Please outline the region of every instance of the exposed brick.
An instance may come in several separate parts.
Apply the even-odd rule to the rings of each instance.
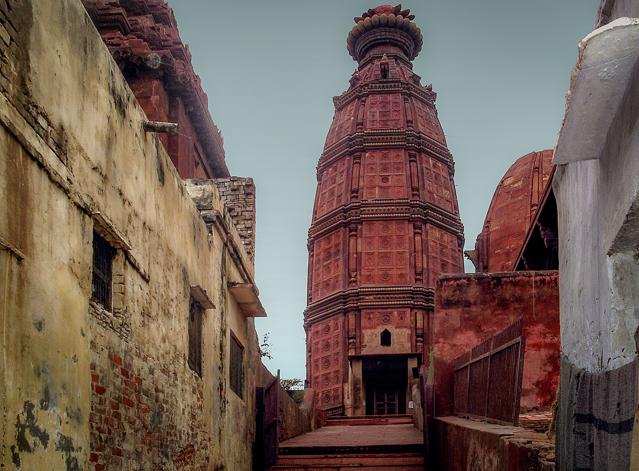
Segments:
[[[255,227],[256,217],[255,194],[255,186],[252,178],[238,177],[234,176],[227,178],[219,178],[214,180],[221,198],[231,217],[249,256],[253,261],[255,249]]]

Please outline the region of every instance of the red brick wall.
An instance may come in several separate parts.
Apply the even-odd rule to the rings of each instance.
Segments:
[[[198,469],[207,465],[211,451],[208,441],[210,437],[202,414],[203,392],[203,381],[191,374],[184,374],[185,367],[182,358],[154,358],[140,348],[125,342],[119,342],[96,325],[91,344],[91,411],[89,419],[91,451],[89,459],[95,471],[110,469],[126,469],[133,463],[146,463],[160,469],[173,464],[178,468]]]
[[[436,290],[436,306],[432,324],[431,338],[433,362],[429,365],[429,355],[425,354],[425,362],[434,373],[436,414],[440,416],[452,414],[453,362],[461,354],[495,334],[522,317],[525,346],[521,407],[521,413],[537,410],[548,410],[554,402],[559,379],[560,332],[559,327],[558,276],[556,272],[515,272],[511,273],[471,274],[443,276],[438,280]]]

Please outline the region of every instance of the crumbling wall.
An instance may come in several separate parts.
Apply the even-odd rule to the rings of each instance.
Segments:
[[[453,411],[453,361],[463,353],[506,328],[517,320],[522,319],[522,335],[525,339],[524,364],[520,412],[549,411],[555,399],[559,380],[559,319],[558,278],[556,272],[512,272],[451,275],[440,277],[436,289],[436,307],[432,322],[431,338],[432,348],[425,360],[435,387],[435,411],[438,416],[450,415]]]
[[[7,469],[95,470],[114,469],[250,469],[254,428],[254,395],[257,341],[252,319],[246,319],[227,291],[227,282],[252,282],[253,268],[231,223],[223,220],[214,228],[206,225],[157,136],[143,132],[144,114],[79,0],[36,2],[0,1],[0,53],[2,57],[0,88],[0,201],[0,258],[2,379],[0,389],[2,445],[1,464]],[[106,311],[91,303],[92,243],[94,230],[106,231],[115,245],[113,310]],[[187,365],[189,296],[197,285],[216,307],[205,310],[203,325],[203,361],[201,378]],[[243,398],[228,390],[230,331],[245,346]],[[223,213],[223,203],[214,191],[210,201],[217,212]]]

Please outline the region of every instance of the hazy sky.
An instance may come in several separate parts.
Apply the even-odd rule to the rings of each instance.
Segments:
[[[367,0],[168,0],[176,15],[182,39],[189,44],[195,68],[208,95],[211,114],[224,135],[227,163],[233,175],[254,177],[257,188],[257,281],[269,318],[257,320],[258,333],[270,332],[273,360],[266,363],[273,372],[280,367],[283,377],[305,377],[305,355],[303,317],[306,299],[307,248],[306,243],[316,184],[315,170],[333,114],[332,97],[346,91],[355,64],[346,51],[345,39],[353,24],[353,17],[378,4]],[[455,178],[467,248],[472,248],[498,181],[515,159],[529,152],[554,147],[564,108],[564,99],[579,40],[592,29],[599,0],[413,0],[402,5],[412,10],[424,36],[424,47],[413,68],[438,93],[437,108],[456,166]]]

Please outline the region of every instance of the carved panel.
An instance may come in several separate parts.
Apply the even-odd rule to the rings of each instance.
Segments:
[[[353,200],[358,199],[359,193],[360,182],[359,184],[360,177],[361,157],[360,153],[353,158],[353,162],[351,176],[351,199]]]
[[[357,239],[358,233],[357,226],[351,226],[349,228],[348,255],[349,284],[354,285],[357,280]]]
[[[445,138],[436,113],[434,108],[417,99],[413,100],[416,112],[417,129],[440,143],[445,144]]]
[[[368,97],[366,105],[366,130],[381,129],[397,129],[404,126],[404,119],[403,100],[400,93],[394,93],[390,94],[372,94]]]
[[[326,140],[326,146],[329,146],[340,140],[353,131],[354,118],[356,101],[353,101],[340,110],[336,112]]]
[[[462,271],[461,258],[461,251],[456,237],[453,235],[437,227],[430,225],[426,225],[427,251],[428,262],[429,266],[428,281],[428,286],[434,286],[437,277],[442,274],[453,273],[458,273]]]
[[[421,282],[423,279],[423,244],[422,229],[422,225],[417,222],[414,226],[414,246],[415,268],[415,277],[416,281]]]
[[[347,180],[347,160],[344,159],[336,162],[325,169],[322,173],[318,188],[318,194],[316,206],[316,217],[320,217],[346,202]]]
[[[367,221],[363,223],[362,240],[362,285],[405,285],[411,282],[411,278],[409,274],[411,265],[409,258],[409,241],[412,236],[412,230],[409,236],[408,221]]]
[[[325,296],[343,288],[344,274],[345,270],[344,261],[344,231],[340,229],[319,239],[314,243],[312,285],[311,291],[313,300],[316,301]]]
[[[310,328],[310,334],[312,338],[311,355],[313,376],[311,380],[311,387],[315,389],[322,407],[342,404],[342,387],[344,372],[344,339],[345,333],[343,316],[319,322]]]
[[[387,151],[370,151],[365,154],[364,163],[364,169],[365,173],[364,178],[363,199],[371,200],[376,199],[382,199],[407,198],[407,180],[406,159],[404,151],[400,149]]]
[[[424,188],[426,200],[448,211],[454,212],[456,210],[454,202],[454,194],[452,184],[452,180],[449,168],[443,163],[431,157],[424,156],[421,160],[424,178]]]
[[[385,310],[364,309],[361,315],[362,345],[362,354],[387,354],[408,353],[412,351],[412,339],[414,327],[411,314],[409,309],[383,309]],[[387,330],[390,334],[390,345],[385,346],[381,345],[381,331]]]

